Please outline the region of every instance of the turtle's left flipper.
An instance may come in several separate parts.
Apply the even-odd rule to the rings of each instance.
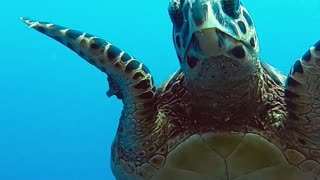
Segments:
[[[110,89],[107,93],[108,97],[115,95],[120,99],[122,99],[125,105],[132,107],[140,105],[145,105],[148,101],[147,106],[151,108],[154,100],[155,87],[154,86],[153,79],[150,72],[146,66],[138,60],[109,42],[108,42],[103,39],[91,34],[68,28],[51,23],[35,21],[30,19],[21,17],[20,19],[30,27],[52,38],[61,43],[76,53],[85,60],[108,75],[108,80]],[[135,109],[131,110],[135,112]]]
[[[299,147],[313,157],[317,156],[320,160],[320,94],[320,41],[319,41],[307,51],[301,59],[296,61],[292,68],[287,80],[285,93],[288,110],[288,121],[286,122],[287,128],[291,129],[292,135],[293,136],[291,140],[295,145]]]
[[[119,129],[121,129],[121,141],[129,144],[141,139],[144,134],[150,134],[156,121],[156,113],[154,109],[155,97],[155,88],[152,76],[147,67],[140,61],[109,42],[108,42],[103,39],[91,34],[68,28],[51,23],[36,21],[26,18],[21,18],[22,21],[32,28],[52,38],[61,43],[76,53],[85,60],[108,75],[108,80],[110,89],[107,93],[108,96],[116,95],[120,99],[123,101],[124,107],[120,121]]]

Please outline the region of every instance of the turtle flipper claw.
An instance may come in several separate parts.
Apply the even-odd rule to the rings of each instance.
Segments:
[[[118,99],[122,99],[123,98],[123,94],[121,92],[119,85],[118,86],[116,82],[112,77],[108,76],[109,89],[106,93],[107,96],[110,97],[115,95]]]

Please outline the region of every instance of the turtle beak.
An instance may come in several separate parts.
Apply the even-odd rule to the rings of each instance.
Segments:
[[[192,54],[191,57],[192,56],[215,57],[223,55],[228,48],[226,48],[228,40],[222,32],[221,32],[216,28],[212,28],[208,29],[205,29],[199,32],[194,33],[194,34],[190,42],[186,55],[189,56]]]
[[[234,17],[239,16],[240,2],[237,0],[222,0],[220,4],[213,0],[202,1],[198,0],[194,0],[191,4],[188,15],[190,33],[186,39],[186,41],[189,47],[195,45],[193,44],[199,42],[199,47],[201,51],[206,55],[213,56],[221,55],[229,44],[225,38],[230,39],[239,40],[241,39],[239,35],[236,31],[232,31],[221,15],[223,14],[221,11],[227,12]],[[231,45],[234,41],[232,43],[230,42]]]

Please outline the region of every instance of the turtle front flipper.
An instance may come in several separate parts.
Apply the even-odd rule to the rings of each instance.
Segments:
[[[307,51],[302,58],[295,62],[287,79],[285,94],[288,111],[288,121],[284,123],[290,130],[290,141],[294,143],[293,145],[296,146],[304,152],[308,156],[313,159],[320,161],[320,41],[319,41]]]
[[[141,136],[148,134],[152,131],[156,120],[154,106],[155,88],[153,79],[147,67],[127,53],[108,42],[91,34],[86,33],[45,22],[39,22],[24,18],[21,18],[21,20],[34,29],[58,41],[72,50],[88,62],[107,74],[110,89],[107,93],[108,96],[115,95],[123,101],[124,105],[124,109],[121,117],[118,134],[121,138],[122,143],[128,146],[133,143],[143,139]]]

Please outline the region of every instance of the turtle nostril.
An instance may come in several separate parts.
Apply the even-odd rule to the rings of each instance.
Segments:
[[[194,57],[192,57],[188,56],[187,58],[187,62],[190,68],[193,69],[197,64],[199,60],[198,58]]]
[[[235,57],[239,59],[243,59],[244,58],[246,54],[242,46],[236,46],[235,48],[231,50],[231,52]]]

